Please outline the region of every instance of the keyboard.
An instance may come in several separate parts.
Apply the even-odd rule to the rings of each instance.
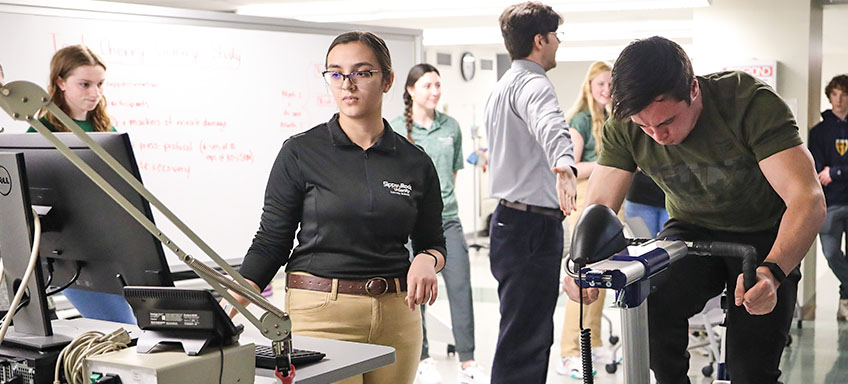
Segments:
[[[267,345],[255,345],[255,366],[258,368],[271,369],[275,369],[275,356],[272,347]],[[315,351],[297,349],[293,349],[291,356],[292,363],[296,368],[319,361],[327,355],[323,353]]]

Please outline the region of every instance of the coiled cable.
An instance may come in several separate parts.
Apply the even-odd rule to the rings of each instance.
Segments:
[[[84,362],[87,357],[99,355],[120,350],[126,348],[131,341],[129,334],[125,329],[120,328],[108,334],[97,331],[86,332],[77,337],[61,351],[57,359],[54,375],[54,380],[53,384],[63,384],[60,380],[60,373],[64,373],[65,382],[69,384],[86,384],[85,369]]]

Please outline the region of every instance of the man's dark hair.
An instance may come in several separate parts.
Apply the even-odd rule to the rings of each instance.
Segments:
[[[680,101],[691,102],[690,91],[694,75],[691,63],[686,53],[677,43],[662,37],[655,36],[650,38],[633,41],[621,52],[613,67],[611,91],[613,118],[623,120],[639,113],[659,96],[666,95]]]
[[[848,93],[848,75],[842,74],[834,77],[830,80],[825,89],[825,95],[829,100],[831,92],[835,89],[840,89],[844,93]]]
[[[541,3],[529,1],[509,6],[505,9],[499,18],[500,27],[506,48],[512,60],[525,58],[531,54],[533,47],[534,39],[537,34],[542,34],[547,43],[548,33],[555,32],[562,21],[562,17],[550,7]]]

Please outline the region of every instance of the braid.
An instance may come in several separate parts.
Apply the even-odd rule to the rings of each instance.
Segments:
[[[412,98],[408,91],[404,91],[403,97],[404,101],[404,115],[405,125],[407,132],[407,138],[411,143],[415,143],[415,142],[411,135],[413,126],[412,109]]]

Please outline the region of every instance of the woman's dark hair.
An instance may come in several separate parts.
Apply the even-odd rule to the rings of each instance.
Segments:
[[[659,96],[666,95],[680,101],[691,102],[690,93],[692,83],[695,79],[691,63],[686,53],[677,43],[662,37],[656,36],[632,42],[621,52],[613,67],[611,91],[613,118],[623,120],[639,113]]]
[[[562,21],[562,17],[550,7],[541,3],[528,1],[507,7],[499,17],[500,26],[505,45],[512,60],[527,58],[532,52],[535,36],[541,34],[547,43],[548,33],[555,32]]]
[[[420,77],[427,73],[433,72],[440,76],[439,71],[432,65],[424,63],[420,63],[412,67],[409,72],[407,78],[404,88],[403,99],[405,107],[404,110],[404,119],[407,132],[407,138],[410,142],[415,143],[411,135],[413,125],[412,110],[413,100],[407,89],[409,87],[413,87]]]
[[[835,89],[840,89],[844,93],[848,93],[848,75],[842,74],[834,77],[830,80],[825,89],[825,95],[829,100],[831,92]]]
[[[347,32],[337,36],[332,42],[329,47],[325,59],[325,68],[327,64],[326,59],[334,47],[338,45],[354,42],[361,42],[373,52],[377,60],[383,75],[383,81],[389,81],[390,77],[385,75],[392,73],[392,64],[389,50],[384,40],[378,36],[370,32],[354,31]]]

